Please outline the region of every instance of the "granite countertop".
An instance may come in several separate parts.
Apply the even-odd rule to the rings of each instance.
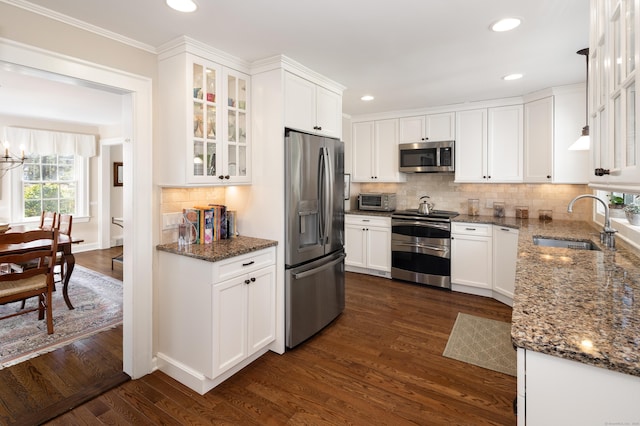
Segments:
[[[157,245],[155,249],[163,251],[207,261],[214,262],[278,245],[277,241],[243,236],[237,237],[213,242],[210,244],[194,244],[188,245],[184,248],[179,248],[177,242]]]
[[[640,300],[636,302],[635,297],[640,297],[640,258],[636,250],[617,238],[615,251],[608,249],[601,244],[599,238],[599,228],[586,222],[556,220],[545,222],[534,219],[527,219],[458,216],[454,221],[496,224],[520,229],[512,323],[512,341],[515,346],[596,366],[640,377]],[[531,241],[534,235],[575,239],[588,239],[600,247],[601,251],[579,250],[537,246]]]

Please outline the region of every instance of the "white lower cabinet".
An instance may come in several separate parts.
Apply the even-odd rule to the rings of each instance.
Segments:
[[[513,302],[519,231],[515,229],[497,225],[472,223],[454,222],[452,226],[451,257],[451,276],[452,290],[490,297],[511,306]]]
[[[213,388],[267,351],[270,343],[275,341],[276,333],[276,287],[275,248],[269,248],[216,262],[212,262],[159,251],[158,320],[158,364],[160,369],[175,379],[202,394]]]
[[[521,426],[528,425],[632,425],[640,423],[640,409],[638,405],[638,395],[640,395],[640,377],[630,375],[586,364],[576,361],[524,349],[518,347],[518,371],[517,375],[518,403],[517,409],[518,415],[517,424]]]
[[[345,247],[346,253],[345,266],[348,271],[361,272],[369,272],[390,277],[391,265],[391,219],[387,217],[356,215],[345,215]]]
[[[514,294],[517,256],[519,231],[516,229],[493,225],[493,285],[494,295],[498,300],[511,306]]]
[[[451,279],[452,285],[458,284],[460,285],[483,289],[492,289],[492,225],[485,224],[463,223],[452,223],[452,230],[451,253],[452,257],[451,266]]]

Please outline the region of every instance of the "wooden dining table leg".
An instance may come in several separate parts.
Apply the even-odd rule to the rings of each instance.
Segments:
[[[65,266],[64,270],[65,270],[63,282],[63,296],[66,304],[69,310],[73,310],[74,308],[69,298],[68,293],[68,286],[70,279],[72,273],[75,265],[75,258],[71,250],[70,243],[69,246],[65,245],[63,249],[62,255]]]

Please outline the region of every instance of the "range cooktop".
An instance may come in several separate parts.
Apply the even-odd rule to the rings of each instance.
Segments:
[[[418,213],[418,209],[410,209],[406,210],[396,210],[392,216],[399,216],[408,217],[406,216],[425,218],[441,218],[448,219],[453,218],[459,215],[459,213],[454,211],[438,210],[434,210],[429,213],[431,214],[426,215]]]

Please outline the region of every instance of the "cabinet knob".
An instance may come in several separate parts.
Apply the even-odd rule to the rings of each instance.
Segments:
[[[255,282],[256,280],[256,278],[255,277],[251,277],[250,280],[251,282]]]
[[[247,279],[243,282],[248,285],[249,283],[250,285],[250,280],[248,279]]]
[[[217,177],[221,180],[225,179],[224,178],[224,175],[220,175]]]
[[[230,179],[230,175],[226,175],[225,174],[224,179],[228,179],[226,180]]]
[[[609,169],[597,168],[594,171],[596,176],[610,175],[610,171]]]
[[[547,179],[551,179],[551,175],[547,175]]]

